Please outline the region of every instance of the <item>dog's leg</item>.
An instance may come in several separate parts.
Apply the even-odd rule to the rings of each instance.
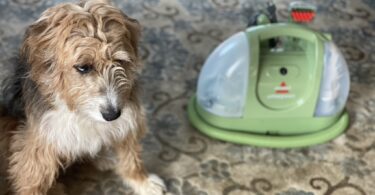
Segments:
[[[65,191],[65,187],[63,183],[61,183],[57,182],[56,184],[52,186],[52,188],[48,191],[48,195],[67,195]]]
[[[127,183],[134,189],[134,191],[140,195],[162,195],[165,191],[165,185],[163,181],[157,175],[151,174],[147,174],[140,156],[141,146],[136,137],[135,137],[130,134],[127,137],[124,142],[116,145],[115,148],[118,160],[118,163],[116,167],[116,171],[124,180]]]
[[[9,150],[10,132],[15,130],[18,124],[18,122],[16,118],[6,117],[8,116],[0,117],[0,177],[6,177],[8,168]],[[1,195],[3,191],[4,193],[5,194],[9,194],[10,189],[7,182],[5,180],[1,179],[0,180],[0,193]],[[1,106],[0,109],[1,111]]]
[[[32,132],[23,130],[22,133],[18,133],[13,135],[10,148],[11,154],[9,161],[10,162],[9,175],[15,194],[20,195],[45,195],[55,181],[59,166],[59,161],[57,155],[52,147],[40,141],[38,137],[32,134]]]

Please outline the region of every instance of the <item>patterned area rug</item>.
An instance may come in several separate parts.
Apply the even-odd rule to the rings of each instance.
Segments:
[[[321,31],[332,33],[333,38],[345,55],[351,74],[351,90],[348,105],[351,121],[349,130],[343,135],[329,143],[302,149],[268,149],[237,145],[211,139],[201,134],[188,123],[186,109],[188,100],[195,92],[198,73],[205,59],[211,50],[230,35],[244,29],[251,15],[265,7],[265,1],[257,0],[114,0],[114,4],[119,7],[127,14],[139,20],[144,27],[141,48],[142,58],[146,66],[142,76],[144,103],[148,112],[150,131],[144,140],[144,152],[143,157],[149,170],[158,174],[165,180],[171,193],[178,195],[211,195],[224,194],[237,195],[241,194],[274,195],[375,195],[375,116],[375,16],[375,1],[369,0],[317,0],[318,12],[317,20],[310,26]],[[5,78],[12,69],[9,59],[16,54],[26,26],[36,19],[45,8],[57,4],[60,0],[0,0],[0,78]],[[132,194],[112,172],[100,172],[83,163],[67,170],[60,179],[65,185],[66,192],[71,195],[89,195],[104,194],[109,195]],[[277,0],[279,19],[285,21],[287,17],[287,8],[290,1]],[[5,193],[5,175],[3,169],[0,173],[0,195]],[[0,168],[4,166],[3,159],[0,159]]]

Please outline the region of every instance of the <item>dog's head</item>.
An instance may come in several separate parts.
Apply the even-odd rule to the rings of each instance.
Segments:
[[[41,94],[49,99],[51,105],[64,103],[71,111],[88,116],[97,121],[111,121],[116,119],[121,115],[121,111],[134,96],[135,77],[140,66],[137,60],[137,45],[140,27],[137,21],[128,17],[118,9],[115,8],[105,1],[91,0],[78,4],[66,3],[47,9],[38,20],[28,28],[21,51],[21,57],[28,65],[28,78],[35,82]]]

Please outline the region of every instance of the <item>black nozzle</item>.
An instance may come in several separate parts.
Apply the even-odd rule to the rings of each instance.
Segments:
[[[254,16],[252,16],[247,26],[247,27],[259,25],[258,22],[260,17],[262,17],[266,16],[268,19],[270,23],[276,23],[277,21],[276,11],[276,7],[274,3],[268,1],[266,10],[261,11],[257,12]]]
[[[269,15],[269,20],[270,18],[271,23],[276,23],[277,21],[276,9],[276,5],[274,3],[270,2],[268,2],[267,5],[267,11]]]

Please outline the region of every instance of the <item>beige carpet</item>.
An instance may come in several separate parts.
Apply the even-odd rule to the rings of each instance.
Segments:
[[[128,14],[138,19],[144,27],[141,47],[142,57],[146,66],[142,79],[144,94],[143,99],[148,112],[150,132],[144,140],[144,159],[150,171],[159,174],[166,182],[171,193],[178,195],[216,195],[220,194],[277,195],[375,195],[375,116],[375,16],[375,0],[322,0],[316,1],[319,10],[317,18],[312,27],[322,31],[332,33],[334,40],[344,53],[349,65],[352,80],[350,96],[347,108],[350,114],[351,122],[349,130],[343,135],[329,143],[302,149],[277,150],[231,144],[211,139],[201,134],[188,123],[186,111],[187,99],[194,94],[196,87],[196,80],[200,69],[209,52],[223,40],[232,34],[245,28],[249,18],[257,10],[264,8],[264,0],[144,0],[115,0],[114,4],[118,6]],[[5,78],[12,69],[8,61],[16,52],[26,25],[30,24],[46,7],[56,4],[59,0],[0,0],[0,78]],[[109,172],[100,172],[87,165],[77,165],[68,170],[60,180],[64,183],[68,194],[77,195],[84,194],[88,195],[105,194],[111,195],[132,194],[116,176]],[[288,0],[277,0],[278,14],[280,20],[286,21]],[[3,169],[0,173],[0,195],[4,194],[6,190],[4,179],[5,175]],[[0,159],[0,169],[5,166],[4,159]]]

